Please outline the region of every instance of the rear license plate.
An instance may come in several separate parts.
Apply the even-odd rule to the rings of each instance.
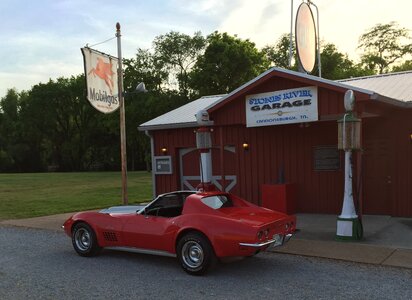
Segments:
[[[280,246],[282,245],[284,240],[284,236],[280,234],[275,234],[273,237],[273,238],[275,241],[275,243],[273,243],[273,247]]]

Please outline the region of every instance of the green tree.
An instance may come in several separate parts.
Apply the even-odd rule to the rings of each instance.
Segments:
[[[285,33],[280,37],[275,45],[268,45],[263,48],[262,51],[273,66],[288,69],[297,70],[297,65],[293,63],[296,62],[296,54],[294,41],[292,44],[292,58],[292,66],[289,66],[290,48],[290,35]]]
[[[411,71],[412,69],[412,60],[408,60],[406,61],[400,65],[396,66],[393,67],[392,71],[394,72]]]
[[[151,53],[149,49],[144,49],[138,48],[135,58],[129,59],[124,59],[125,72],[124,73],[124,87],[126,91],[133,91],[137,84],[143,81],[148,89],[151,91],[160,91],[167,86],[168,78],[168,72],[166,68],[165,63],[155,55]]]
[[[37,139],[39,133],[34,131],[29,121],[24,118],[24,113],[22,113],[25,109],[27,101],[27,92],[18,93],[14,90],[9,90],[6,96],[1,100],[0,129],[0,171],[24,172],[31,171],[40,171],[44,170],[43,166],[43,162],[40,149],[41,147],[41,141]]]
[[[41,160],[44,166],[56,166],[53,168],[62,171],[78,171],[88,169],[93,162],[100,159],[95,153],[98,146],[94,144],[98,139],[96,136],[96,128],[103,129],[102,124],[98,124],[98,112],[94,110],[85,98],[84,88],[84,75],[68,78],[60,78],[55,81],[51,80],[48,83],[35,85],[28,93],[21,105],[21,113],[22,125],[24,129],[26,143],[42,154]]]
[[[342,53],[338,51],[337,47],[333,43],[328,43],[322,46],[321,55],[321,59],[322,77],[328,79],[335,80],[344,79],[352,77],[357,77],[369,75],[373,74],[372,70],[367,70],[363,69],[361,65],[355,63],[349,59],[348,55]],[[314,69],[314,75],[318,75],[318,69],[317,64]]]
[[[163,62],[169,72],[173,76],[170,78],[172,86],[174,80],[177,80],[179,92],[188,99],[189,97],[189,79],[188,75],[191,69],[197,61],[200,55],[202,55],[206,44],[206,39],[202,36],[200,32],[196,32],[192,37],[188,35],[173,31],[156,37],[153,43],[155,56],[159,60]]]
[[[412,44],[410,43],[411,37],[410,39],[409,31],[405,28],[400,28],[396,22],[392,22],[387,24],[378,24],[370,29],[359,38],[359,44],[358,48],[363,50],[363,54],[361,56],[361,60],[364,67],[370,70],[377,72],[381,74],[389,71],[392,65],[404,57],[412,52]]]
[[[16,145],[18,144],[19,134],[18,130],[19,122],[18,118],[19,104],[19,95],[15,89],[9,89],[5,97],[0,100],[0,171],[9,171],[13,170],[15,164],[16,154],[15,156]]]
[[[260,51],[256,48],[254,43],[248,40],[243,40],[235,36],[231,36],[226,33],[222,33],[214,32],[206,38],[208,43],[204,55],[199,58],[190,75],[191,81],[191,87],[196,91],[198,95],[205,95],[227,93],[242,85],[264,71],[269,67],[269,62],[262,51]]]

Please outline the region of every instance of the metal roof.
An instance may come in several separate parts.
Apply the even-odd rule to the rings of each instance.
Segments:
[[[222,95],[205,96],[193,101],[153,119],[140,125],[138,129],[142,131],[147,130],[154,130],[170,128],[177,128],[190,127],[197,126],[195,115],[198,111],[206,108],[214,104],[220,99],[227,95]]]
[[[355,87],[360,88],[371,90],[378,94],[375,98],[379,100],[379,95],[398,101],[404,102],[406,104],[412,104],[412,70],[407,72],[391,73],[378,75],[340,80],[339,82],[347,84]]]
[[[209,96],[205,96],[191,102],[140,125],[138,129],[142,131],[147,130],[153,130],[173,128],[196,127],[197,125],[195,114],[200,110],[204,109],[208,110],[212,108],[242,91],[267,75],[271,73],[280,73],[332,86],[346,90],[351,89],[355,91],[369,95],[371,99],[384,102],[403,107],[412,107],[412,72],[403,72],[356,78],[334,81],[290,70],[273,67],[228,94]]]

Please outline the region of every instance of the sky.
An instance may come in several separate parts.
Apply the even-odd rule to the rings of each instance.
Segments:
[[[173,30],[190,35],[199,30],[206,36],[214,31],[225,32],[255,42],[258,48],[275,43],[282,34],[290,32],[291,12],[291,0],[123,0],[119,1],[95,0],[0,0],[0,56],[3,60],[0,64],[0,98],[4,97],[8,89],[15,88],[19,91],[28,90],[34,85],[63,77],[81,74],[84,70],[80,48],[86,45],[93,45],[114,37],[116,21],[121,24],[122,38],[122,58],[133,58],[138,48],[150,48],[155,37]],[[350,59],[357,61],[361,52],[357,49],[359,36],[378,23],[388,23],[395,20],[401,26],[412,30],[412,0],[312,0],[319,10],[320,34],[321,40],[335,44],[340,52],[348,54]],[[92,47],[100,51],[117,56],[117,45],[114,39],[106,43]],[[294,15],[302,0],[294,0]]]

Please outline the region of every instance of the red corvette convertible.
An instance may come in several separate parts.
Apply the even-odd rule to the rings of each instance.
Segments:
[[[289,240],[295,230],[296,220],[294,216],[290,216],[254,205],[231,194],[220,192],[203,192],[179,191],[161,195],[145,206],[123,206],[113,207],[96,212],[81,212],[74,215],[65,222],[63,227],[67,235],[71,237],[74,249],[80,256],[90,256],[97,255],[102,248],[124,250],[135,252],[172,256],[177,256],[182,267],[187,273],[195,275],[203,274],[217,259],[228,257],[251,256],[270,247],[280,246]]]

